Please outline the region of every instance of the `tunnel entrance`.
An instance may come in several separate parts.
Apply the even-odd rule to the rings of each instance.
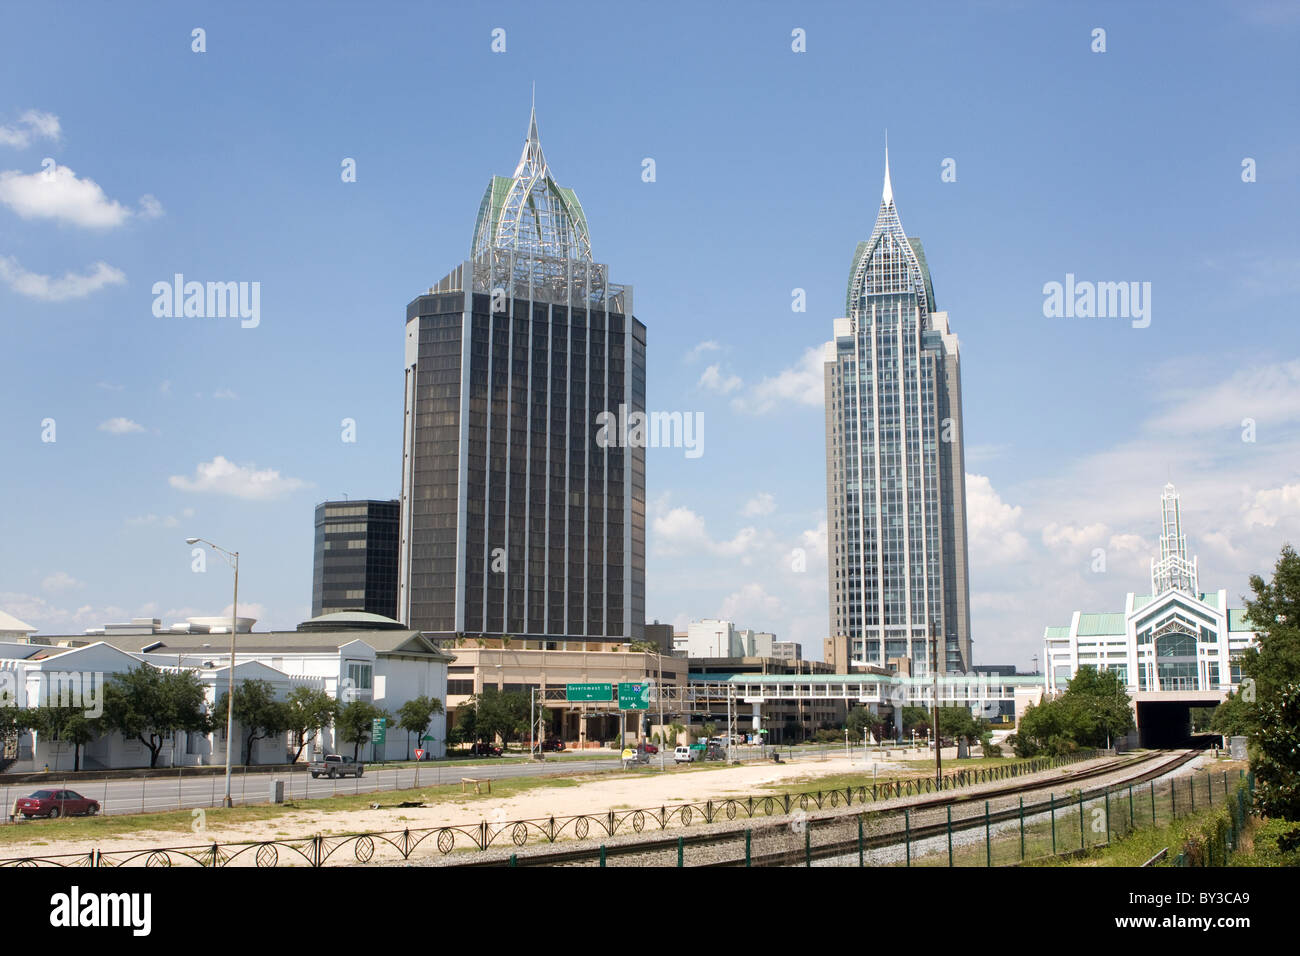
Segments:
[[[1156,749],[1191,746],[1192,734],[1191,710],[1192,706],[1204,706],[1204,702],[1176,701],[1139,702],[1137,704],[1137,718],[1140,747]]]

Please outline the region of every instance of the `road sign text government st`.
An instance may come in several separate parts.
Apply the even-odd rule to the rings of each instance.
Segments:
[[[566,700],[570,702],[579,701],[593,701],[608,702],[614,699],[614,685],[610,683],[571,683],[566,685]]]

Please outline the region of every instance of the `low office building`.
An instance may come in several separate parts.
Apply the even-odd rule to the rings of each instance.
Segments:
[[[772,658],[775,634],[736,628],[734,622],[715,619],[704,619],[691,622],[685,635],[674,635],[674,650],[691,658],[746,657]]]
[[[773,640],[771,646],[771,656],[776,659],[790,662],[802,660],[802,648],[798,642],[788,641],[777,641]]]
[[[639,739],[647,733],[649,723],[658,724],[658,702],[653,694],[650,711],[618,711],[616,704],[571,702],[562,699],[568,684],[589,683],[662,683],[667,689],[665,697],[676,701],[687,680],[686,661],[671,656],[632,650],[628,643],[574,640],[510,639],[468,636],[458,638],[446,648],[456,656],[449,668],[447,703],[449,727],[455,725],[458,710],[486,688],[529,694],[545,691],[545,706],[550,713],[547,732],[559,736],[570,747]]]
[[[1150,590],[1145,596],[1130,592],[1126,597],[1123,610],[1098,613],[1075,610],[1068,625],[1045,627],[1046,693],[1057,696],[1083,665],[1115,672],[1127,686],[1135,711],[1140,742],[1147,747],[1181,742],[1190,732],[1189,707],[1216,705],[1242,683],[1238,656],[1258,639],[1242,608],[1229,607],[1227,590],[1200,592],[1198,562],[1187,557],[1186,539],[1182,529],[1179,498],[1172,484],[1167,484],[1162,495],[1162,530],[1159,557],[1152,560]]]
[[[362,612],[342,612],[311,619],[292,631],[250,632],[237,635],[235,655],[235,683],[252,679],[268,681],[278,699],[283,699],[298,685],[322,690],[339,701],[367,700],[394,716],[406,701],[419,696],[435,697],[447,704],[447,668],[454,658],[431,640],[393,620]],[[106,625],[105,634],[62,639],[76,647],[0,644],[0,691],[6,686],[24,688],[17,706],[38,706],[45,701],[41,689],[63,686],[75,678],[78,688],[98,693],[107,678],[143,666],[194,671],[204,686],[209,705],[213,707],[229,683],[229,625],[223,635],[192,624],[197,630],[164,629],[142,619],[121,633]],[[225,726],[209,734],[183,734],[165,742],[158,764],[166,766],[211,765],[225,763]],[[83,769],[149,766],[149,754],[139,742],[123,741],[120,734],[105,734],[83,747]],[[435,715],[427,732],[433,741],[410,741],[404,732],[393,730],[380,750],[369,742],[360,749],[362,759],[404,759],[419,745],[434,759],[445,756],[446,716]],[[53,748],[33,734],[25,734],[7,745],[7,758],[15,763],[10,769],[71,769],[74,756],[65,746]],[[259,741],[251,758],[254,763],[282,763],[293,756],[287,735]],[[351,753],[352,745],[340,741],[332,728],[321,728],[316,743],[301,755],[305,760],[315,751]],[[235,739],[243,740],[236,724]]]

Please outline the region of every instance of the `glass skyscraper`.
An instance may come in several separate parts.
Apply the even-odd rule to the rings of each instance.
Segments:
[[[555,183],[541,148],[534,111],[515,175],[492,178],[481,201],[469,258],[407,308],[399,617],[408,626],[426,631],[535,638],[644,639],[645,587],[645,448],[598,444],[599,413],[645,411],[646,328],[632,314],[632,289],[609,281],[607,267],[593,260],[585,214],[574,192]]]
[[[881,666],[905,657],[912,674],[928,674],[934,654],[929,635],[935,634],[943,651],[936,657],[941,673],[970,669],[969,596],[960,369],[957,337],[949,331],[947,313],[936,311],[932,282],[920,240],[906,237],[895,207],[886,151],[884,186],[878,216],[870,238],[855,249],[849,277],[844,318],[836,319],[825,362],[829,584],[832,634],[847,637],[849,660]]]
[[[325,501],[315,507],[315,521],[312,612],[313,617],[345,610],[360,610],[394,618],[397,605],[399,502],[369,500]]]

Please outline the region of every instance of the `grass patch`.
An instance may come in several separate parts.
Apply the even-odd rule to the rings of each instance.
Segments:
[[[1300,867],[1300,850],[1285,852],[1278,849],[1277,838],[1295,827],[1295,823],[1274,819],[1263,820],[1252,817],[1243,836],[1241,849],[1230,857],[1229,866],[1260,867]]]

